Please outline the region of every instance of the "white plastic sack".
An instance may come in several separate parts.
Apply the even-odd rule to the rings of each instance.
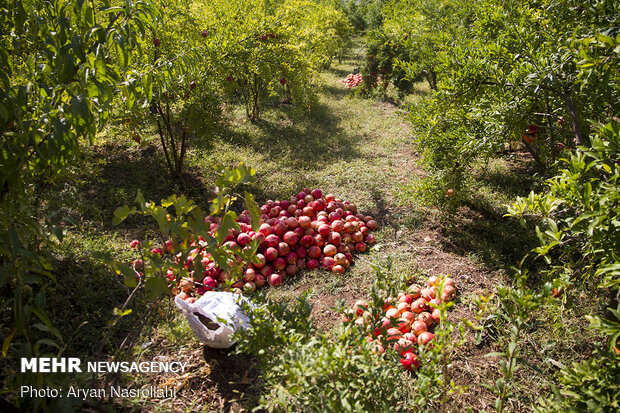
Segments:
[[[232,334],[240,328],[245,328],[249,323],[249,318],[243,311],[240,302],[248,302],[246,298],[239,294],[234,294],[230,292],[207,292],[192,304],[175,296],[175,303],[185,314],[188,321],[196,337],[208,346],[214,348],[228,348],[233,345]]]

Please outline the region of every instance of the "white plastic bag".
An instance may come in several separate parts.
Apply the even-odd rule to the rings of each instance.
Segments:
[[[248,302],[246,298],[239,294],[235,294],[228,292],[207,292],[192,304],[175,296],[175,303],[185,314],[188,321],[195,335],[204,343],[208,346],[214,348],[228,348],[233,345],[232,334],[240,328],[245,328],[249,323],[249,318],[243,311],[241,302]]]

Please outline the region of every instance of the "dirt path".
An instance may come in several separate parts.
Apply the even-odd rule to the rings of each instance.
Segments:
[[[454,278],[459,292],[458,300],[450,315],[451,320],[469,319],[473,321],[473,312],[468,308],[474,297],[491,292],[500,280],[506,281],[504,273],[491,269],[480,260],[455,245],[447,235],[436,210],[432,208],[415,208],[406,194],[424,172],[418,164],[418,155],[411,141],[412,130],[403,110],[392,104],[368,100],[351,99],[348,94],[327,96],[323,93],[322,100],[329,99],[326,103],[343,122],[357,121],[356,130],[361,131],[363,139],[358,140],[355,149],[362,159],[369,160],[360,169],[359,158],[354,158],[340,164],[336,164],[323,173],[342,179],[342,171],[351,170],[357,178],[360,171],[362,179],[351,179],[346,187],[341,187],[338,193],[342,198],[354,200],[362,210],[375,216],[380,222],[379,241],[380,247],[368,254],[362,254],[343,279],[335,280],[322,272],[305,274],[294,283],[274,292],[274,296],[292,297],[310,288],[315,292],[311,301],[314,305],[313,315],[319,327],[327,330],[340,321],[333,307],[336,300],[344,299],[348,307],[358,299],[367,297],[368,289],[374,279],[370,263],[392,258],[394,272],[407,274],[420,282],[430,275],[449,275]],[[467,332],[465,344],[454,353],[453,378],[457,385],[466,386],[480,382],[480,378],[489,375],[488,368],[494,365],[483,355],[496,350],[488,345],[475,346],[473,333]],[[471,387],[453,398],[452,411],[463,411],[470,406],[476,411],[487,410],[496,398],[487,390]],[[334,88],[329,83],[345,76],[355,67],[356,59],[350,59],[335,67],[325,76],[329,88]]]

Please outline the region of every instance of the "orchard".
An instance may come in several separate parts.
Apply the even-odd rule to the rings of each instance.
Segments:
[[[14,0],[0,5],[0,323],[1,412],[120,411],[416,412],[420,411],[573,412],[619,410],[620,344],[620,156],[620,28],[618,0],[477,1],[449,0],[280,0],[102,1]],[[87,363],[179,363],[183,372],[154,374],[126,372],[59,371],[63,361]],[[145,390],[166,388],[175,397],[147,398]],[[217,297],[228,297],[225,317],[206,309],[222,304]],[[208,345],[225,334],[229,348]],[[104,393],[111,387],[133,397]],[[69,389],[91,390],[75,397]]]

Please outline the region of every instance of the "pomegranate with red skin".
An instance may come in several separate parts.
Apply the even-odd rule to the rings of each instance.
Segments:
[[[204,284],[206,290],[209,291],[214,289],[217,288],[217,283],[212,277],[208,276],[207,276],[203,279],[202,283]]]
[[[426,310],[427,306],[427,301],[423,298],[417,298],[411,305],[411,311],[418,314]]]
[[[314,216],[315,212],[313,208],[311,206],[307,206],[303,208],[303,215],[306,216],[310,217]]]
[[[251,237],[253,241],[257,241],[259,245],[264,241],[265,237],[265,235],[259,232],[260,233],[254,233]]]
[[[326,237],[331,233],[331,229],[329,225],[325,224],[321,224],[318,228],[318,232],[322,237]]]
[[[256,275],[255,283],[258,288],[260,288],[264,286],[266,281],[266,278],[260,273]]]
[[[244,293],[248,294],[252,293],[256,291],[257,285],[253,282],[245,282],[243,285],[243,289]]]
[[[254,263],[253,265],[257,268],[262,268],[266,263],[266,258],[263,254],[259,253],[257,253],[256,256],[258,263]]]
[[[287,255],[290,251],[290,248],[288,244],[284,242],[280,242],[277,247],[278,253],[279,256],[283,257]]]
[[[297,243],[299,238],[298,237],[293,231],[288,231],[283,235],[283,239],[284,243],[285,243],[291,247],[295,246]]]
[[[332,257],[336,255],[337,251],[337,249],[334,245],[330,244],[327,244],[323,249],[323,253],[328,257]]]
[[[242,247],[250,243],[251,241],[252,240],[250,235],[244,232],[241,232],[237,237],[237,241],[238,245],[242,246]]]
[[[308,256],[311,258],[315,259],[319,258],[322,252],[320,248],[318,246],[314,245],[310,247],[308,251]]]
[[[313,199],[318,199],[322,197],[322,191],[319,189],[313,189],[310,194],[315,198]]]
[[[276,246],[280,243],[280,239],[277,235],[273,234],[269,234],[271,235],[267,235],[264,242],[265,247],[278,247]]]
[[[314,259],[309,259],[306,264],[306,268],[311,270],[316,269],[319,267],[319,263],[318,260]]]
[[[276,286],[281,284],[283,280],[283,279],[280,274],[275,273],[277,274],[272,274],[266,278],[270,286]]]
[[[341,253],[337,253],[334,257],[335,262],[337,265],[341,265],[344,266],[347,260],[346,259],[345,255]]]
[[[307,249],[302,246],[298,246],[294,251],[298,258],[305,258],[307,254]]]
[[[275,260],[278,256],[278,251],[276,248],[272,247],[265,248],[264,255],[267,261],[271,261]]]
[[[414,321],[412,324],[412,331],[419,337],[422,333],[427,332],[428,328],[428,327],[425,322],[421,321]]]
[[[363,235],[360,231],[356,231],[351,234],[351,237],[354,242],[359,243],[363,241],[364,240],[364,236]]]
[[[398,318],[400,316],[401,312],[399,309],[392,307],[387,310],[385,314],[388,319],[394,318]]]
[[[343,229],[345,233],[352,234],[355,232],[355,228],[353,227],[352,223],[348,222],[345,222],[344,225]]]
[[[314,243],[315,240],[314,239],[311,235],[304,235],[301,239],[300,243],[301,247],[309,249]]]
[[[439,277],[435,275],[433,275],[428,278],[427,283],[429,287],[438,285]]]
[[[288,230],[286,223],[280,221],[276,223],[274,227],[274,232],[277,236],[282,237]]]
[[[365,244],[362,242],[358,242],[360,243],[355,244],[355,250],[359,252],[365,252],[367,248]]]
[[[338,221],[341,220],[342,216],[340,213],[334,210],[335,211],[330,212],[328,216],[329,221],[332,222]],[[344,225],[344,222],[343,223]]]
[[[256,273],[254,269],[250,268],[249,268],[245,270],[245,274],[244,275],[243,280],[247,282],[251,282],[255,280],[256,276]]]
[[[288,217],[286,220],[286,224],[289,228],[290,229],[295,229],[298,225],[298,221],[296,218],[292,217]]]
[[[401,318],[397,320],[396,328],[398,328],[402,333],[406,333],[410,331],[411,331],[411,323],[409,323],[409,321],[401,317]]]
[[[399,302],[407,302],[405,303],[411,304],[414,300],[412,296],[408,294],[403,294],[403,295],[399,297]]]
[[[338,219],[339,220],[334,220],[331,224],[331,230],[337,233],[343,233],[344,231],[344,223],[343,221]]]
[[[431,333],[427,331],[426,332],[422,332],[418,337],[418,344],[421,345],[425,345],[427,344],[434,339],[435,336]]]
[[[439,324],[441,321],[441,312],[439,308],[434,308],[431,314],[431,316],[434,322],[435,323]]]
[[[319,247],[323,247],[325,244],[325,238],[320,234],[315,234],[314,238],[315,242],[315,244]]]
[[[328,256],[325,256],[322,260],[322,265],[324,269],[331,271],[334,266],[335,266],[335,262],[333,258]]]
[[[337,232],[330,232],[327,237],[326,241],[330,244],[337,246],[341,243],[341,235]]]
[[[311,224],[311,220],[312,221],[310,217],[304,215],[297,218],[298,223],[301,228],[306,229],[310,228]]]
[[[427,327],[431,327],[432,326],[434,322],[433,318],[429,312],[425,311],[421,313],[420,313],[418,317],[417,318],[418,321],[420,321],[424,322],[427,326]]]
[[[401,314],[401,318],[402,318],[408,321],[409,323],[413,323],[415,320],[416,319],[416,315],[410,311],[405,311]]]
[[[286,260],[287,264],[296,264],[298,258],[296,253],[294,252],[289,252],[285,257],[285,262]]]
[[[410,371],[414,371],[414,369],[418,369],[420,365],[419,359],[418,358],[414,353],[410,352],[407,352],[403,354],[403,358],[399,361],[405,370]]]
[[[371,219],[372,220],[367,221],[366,224],[366,225],[369,229],[370,230],[376,230],[378,227],[378,225],[376,221]]]
[[[285,270],[288,275],[294,275],[297,271],[298,269],[296,265],[294,264],[290,264],[286,266]]]
[[[280,271],[285,269],[287,264],[286,263],[285,259],[281,257],[278,257],[277,259],[273,261],[273,267],[276,271]]]
[[[353,304],[352,308],[357,316],[359,316],[363,315],[365,311],[368,311],[368,303],[364,300],[358,300]]]
[[[432,289],[428,288],[425,288],[421,290],[421,296],[427,301],[429,301],[435,298],[435,293]]]
[[[264,276],[267,279],[269,275],[270,275],[273,273],[273,269],[272,265],[268,265],[270,264],[266,265],[260,269],[260,274]]]
[[[454,299],[456,295],[456,289],[451,285],[446,285],[443,289],[442,293],[441,294],[441,300],[445,302],[446,301],[450,301]]]

